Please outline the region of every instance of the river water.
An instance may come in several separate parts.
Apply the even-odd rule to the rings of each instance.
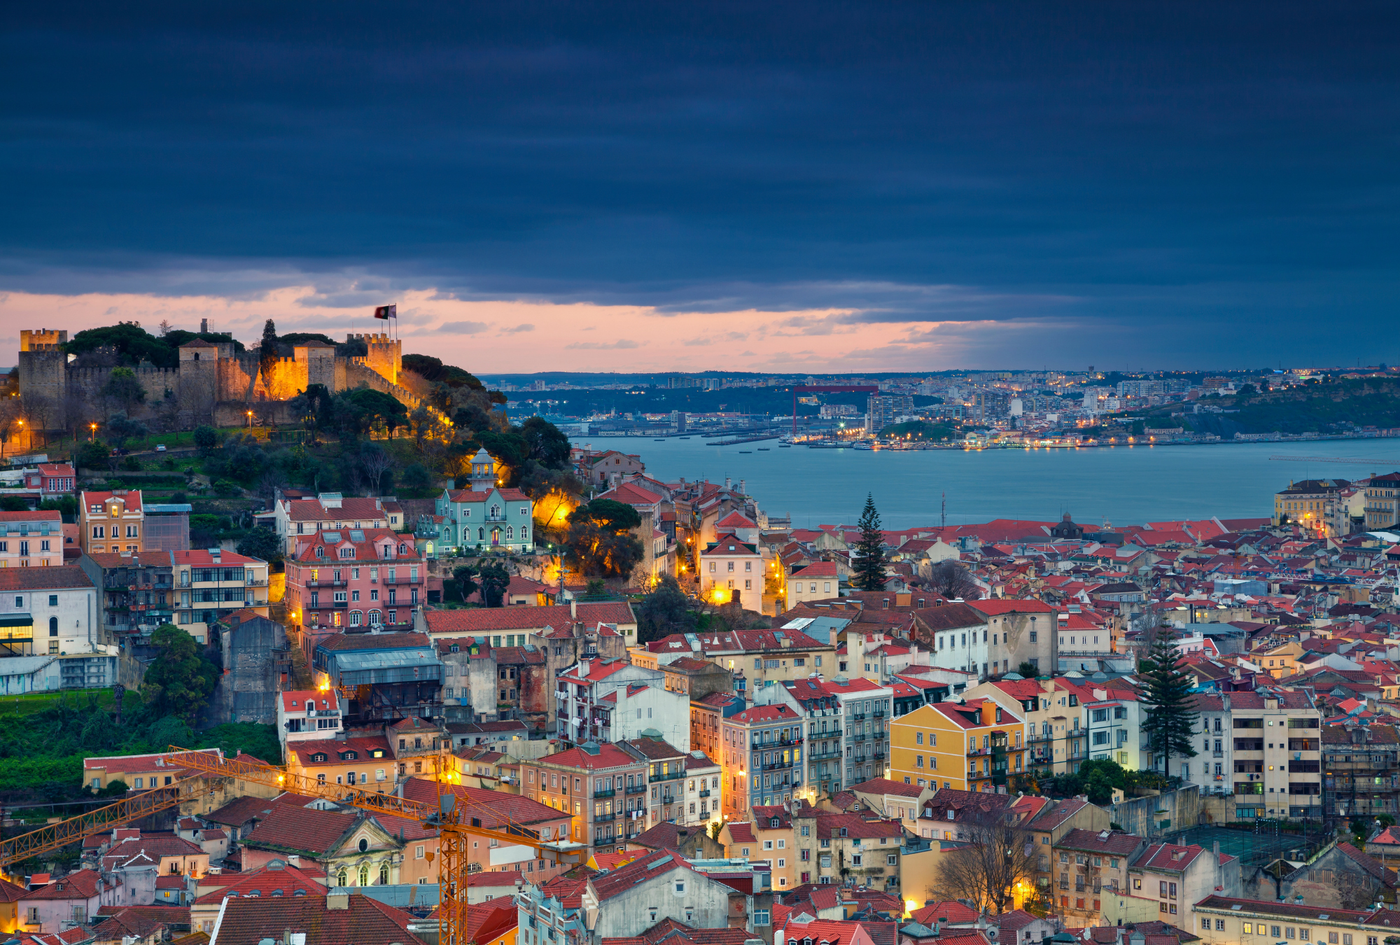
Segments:
[[[998,518],[1053,520],[1068,512],[1083,525],[1120,525],[1212,517],[1270,517],[1274,493],[1293,480],[1312,478],[1359,478],[1400,469],[1400,441],[1379,439],[1276,443],[1128,447],[1063,450],[912,451],[779,448],[776,440],[715,448],[699,438],[575,437],[576,444],[640,454],[649,474],[663,480],[703,478],[745,480],[746,489],[769,515],[791,515],[794,527],[857,522],[867,493],[871,492],[886,529],[939,525],[941,499],[946,496],[948,525],[972,523]],[[1306,457],[1340,457],[1361,462],[1323,463]],[[1295,461],[1270,460],[1277,456],[1293,457]]]

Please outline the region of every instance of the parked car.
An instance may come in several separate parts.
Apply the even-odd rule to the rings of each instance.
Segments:
[[[165,452],[168,450],[164,444],[158,444],[154,447],[156,452]]]

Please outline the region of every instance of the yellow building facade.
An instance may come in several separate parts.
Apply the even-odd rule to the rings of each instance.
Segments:
[[[1008,777],[1025,771],[1026,733],[1024,720],[1019,713],[990,699],[976,699],[964,703],[941,703],[922,706],[892,722],[890,726],[890,779],[908,784],[938,788],[991,792],[1006,784]]]

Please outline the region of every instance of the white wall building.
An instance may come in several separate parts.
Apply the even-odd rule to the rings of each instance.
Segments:
[[[278,735],[284,750],[289,742],[334,739],[343,732],[344,704],[337,690],[298,690],[279,693],[277,713]]]
[[[99,636],[101,626],[98,590],[85,572],[78,566],[22,567],[0,569],[0,654],[11,655],[106,653]]]
[[[678,822],[683,825],[704,825],[722,821],[721,793],[722,783],[720,765],[700,751],[691,751],[686,760],[686,782],[684,803]]]

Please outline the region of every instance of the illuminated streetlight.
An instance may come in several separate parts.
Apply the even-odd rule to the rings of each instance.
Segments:
[[[95,431],[97,428],[97,424],[94,422],[90,424],[90,442],[95,441]]]

